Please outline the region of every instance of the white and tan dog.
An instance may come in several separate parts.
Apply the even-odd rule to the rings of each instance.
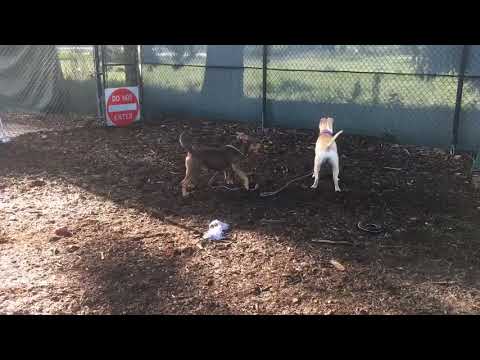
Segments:
[[[333,135],[333,123],[334,119],[329,117],[330,118],[321,118],[319,124],[320,133],[316,142],[315,151],[314,170],[311,178],[315,178],[314,182],[311,188],[316,189],[318,184],[320,168],[324,161],[329,161],[332,167],[333,180],[336,192],[340,192],[341,190],[338,184],[339,166],[339,159],[337,151],[337,147],[335,141],[338,136],[344,131],[342,130]]]

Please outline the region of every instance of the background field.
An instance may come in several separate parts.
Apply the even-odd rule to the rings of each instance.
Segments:
[[[351,103],[363,105],[399,105],[417,108],[442,107],[454,108],[455,103],[457,79],[453,77],[422,77],[415,75],[416,69],[411,56],[401,55],[391,55],[373,56],[368,60],[355,54],[347,55],[343,54],[334,56],[327,54],[322,57],[305,54],[297,58],[289,58],[277,57],[270,60],[269,67],[276,70],[268,70],[268,98],[272,100],[287,100],[317,102],[327,102],[336,104]],[[183,93],[197,93],[201,92],[206,70],[202,65],[206,63],[196,58],[185,62],[184,66],[175,66],[159,64],[143,66],[145,85]],[[78,60],[78,54],[73,61],[67,51],[60,51],[61,66],[66,79],[91,80],[87,73],[93,72],[93,68],[85,69],[84,64],[90,64],[86,60],[89,55],[85,54],[85,61]],[[245,69],[243,89],[245,97],[257,98],[261,95],[262,81],[262,72],[254,69]],[[463,95],[463,102],[467,109],[479,105],[480,95],[478,88],[467,82]],[[110,87],[125,84],[125,66],[111,66],[106,74]],[[257,56],[245,59],[246,66],[253,65],[260,69]],[[385,74],[376,74],[373,72],[400,73],[405,75]],[[360,73],[344,72],[340,73],[335,71],[356,71]],[[291,71],[291,69],[312,71]],[[312,70],[322,70],[321,74]]]

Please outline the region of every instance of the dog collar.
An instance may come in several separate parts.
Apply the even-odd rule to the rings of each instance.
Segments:
[[[329,130],[323,130],[319,133],[321,134],[324,134],[333,135],[333,132]]]

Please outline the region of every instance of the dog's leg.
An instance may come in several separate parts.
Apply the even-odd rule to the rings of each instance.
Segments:
[[[233,164],[232,163],[232,168],[236,175],[239,177],[243,184],[246,190],[249,190],[249,181],[248,177],[237,165]]]
[[[313,184],[311,187],[312,189],[316,189],[318,187],[319,175],[321,166],[323,161],[323,157],[319,155],[316,155],[315,157],[314,164],[314,168],[312,177],[316,178],[315,179]]]
[[[339,161],[338,154],[336,153],[333,154],[331,158],[332,172],[335,189],[336,192],[341,192],[341,190],[338,184],[339,179],[338,174],[339,176]]]
[[[227,170],[225,170],[224,173],[225,180],[226,184],[231,185],[233,185],[234,182],[230,172]]]

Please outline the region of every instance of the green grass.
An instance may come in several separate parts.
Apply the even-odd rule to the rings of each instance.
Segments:
[[[63,76],[65,80],[80,80],[78,81],[87,80],[92,80],[92,75],[94,71],[94,67],[93,60],[88,58],[84,59],[80,58],[81,59],[68,59],[60,60],[60,65],[62,69]]]
[[[276,59],[275,57],[270,60],[268,66],[270,68],[293,69],[314,69],[321,70],[354,71],[372,72],[415,73],[415,66],[413,65],[409,56],[401,55],[392,56],[388,55],[363,56],[359,60],[359,56],[343,54],[337,55],[308,57],[308,55],[293,57],[289,57]]]
[[[404,75],[377,75],[370,73],[358,74],[354,73],[310,72],[297,72],[269,70],[267,76],[268,98],[273,100],[288,101],[322,102],[339,104],[352,103],[363,105],[391,105],[400,104],[406,107],[418,108],[439,107],[454,108],[457,85],[457,79],[453,77],[434,77],[427,81],[418,76]],[[403,56],[391,57],[362,57],[363,62],[356,57],[339,56],[335,58],[293,59],[269,62],[270,68],[311,69],[357,71],[372,71],[414,73],[415,70],[408,57]],[[143,65],[144,85],[181,92],[201,92],[206,68],[196,67],[174,67],[166,65]],[[93,70],[93,62],[86,58],[76,62],[64,57],[61,61],[65,79],[85,80]],[[260,97],[262,86],[262,70],[245,69],[244,74],[244,96],[249,97]],[[464,89],[463,103],[470,107],[479,104],[480,96],[478,89],[468,82]],[[110,67],[107,76],[109,86],[122,85],[125,81],[125,72],[122,66]]]

